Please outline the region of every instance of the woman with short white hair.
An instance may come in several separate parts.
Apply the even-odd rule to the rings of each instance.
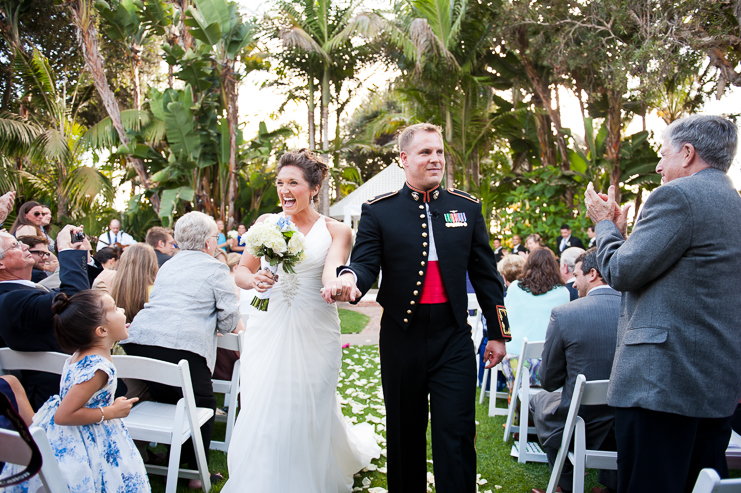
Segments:
[[[183,359],[188,360],[197,407],[216,409],[216,401],[210,379],[215,365],[217,344],[217,333],[229,333],[241,326],[239,308],[229,267],[213,257],[217,244],[218,230],[214,219],[200,212],[189,212],[176,222],[174,234],[177,245],[181,251],[159,269],[149,300],[133,320],[129,329],[129,338],[121,343],[127,354],[176,363]],[[168,403],[176,403],[182,396],[178,390],[159,384],[147,383],[153,400]],[[183,445],[181,460],[188,463],[190,468],[198,469],[192,445],[190,441]],[[214,422],[213,416],[201,429],[205,451],[208,457]],[[212,483],[222,479],[219,474],[212,474]],[[190,487],[199,487],[201,481],[191,480]]]

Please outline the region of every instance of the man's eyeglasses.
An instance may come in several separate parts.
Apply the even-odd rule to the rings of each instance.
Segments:
[[[47,251],[33,250],[29,250],[29,253],[39,255],[40,258],[49,258],[51,254],[51,253]]]
[[[18,248],[18,249],[22,249],[22,244],[18,241],[17,241],[9,247],[5,249],[0,248],[0,252],[1,251],[4,253],[6,253],[11,250]]]

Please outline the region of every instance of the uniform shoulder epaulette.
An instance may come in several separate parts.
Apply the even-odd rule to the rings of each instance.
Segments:
[[[479,199],[473,196],[466,192],[452,188],[447,189],[451,194],[465,198],[473,202],[478,204],[480,202]]]
[[[381,200],[392,196],[397,194],[398,190],[394,191],[383,194],[377,196],[367,201],[368,204],[372,204]]]

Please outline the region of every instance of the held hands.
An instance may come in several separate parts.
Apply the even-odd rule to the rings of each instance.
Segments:
[[[104,413],[106,421],[109,419],[124,418],[128,416],[133,406],[139,399],[138,397],[128,399],[122,396],[114,400],[114,403],[110,406],[104,408]]]
[[[492,368],[501,362],[506,354],[506,350],[505,341],[501,340],[489,340],[486,346],[484,354],[484,361],[487,362],[485,369],[489,369]]]
[[[351,273],[345,273],[327,283],[321,290],[321,294],[325,301],[330,304],[336,301],[355,301],[360,298],[362,294],[355,284],[354,277]]]

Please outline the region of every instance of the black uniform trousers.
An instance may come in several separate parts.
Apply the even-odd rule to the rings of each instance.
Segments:
[[[691,493],[702,468],[714,468],[723,479],[729,477],[725,454],[731,435],[731,416],[724,418],[698,418],[634,407],[630,408],[615,408],[615,428],[618,456],[618,492],[623,493],[655,492],[658,488],[662,491]]]
[[[428,411],[431,415],[432,450],[436,492],[441,493],[473,493],[476,488],[475,416],[476,372],[475,355],[469,327],[458,327],[449,303],[419,306],[409,327],[406,331],[387,316],[382,317],[379,343],[382,381],[386,408],[388,483],[390,493],[425,493],[427,486],[427,435]]]
[[[211,372],[204,357],[189,351],[153,346],[133,344],[121,345],[128,355],[145,357],[177,364],[184,359],[188,361],[196,406],[216,410],[216,398],[214,394],[211,378]],[[181,389],[153,382],[146,382],[152,399],[157,402],[175,404],[183,397]],[[191,438],[182,445],[180,462],[187,464],[190,469],[198,469],[195,453]],[[207,461],[209,457],[209,450],[215,422],[215,415],[200,428]]]

